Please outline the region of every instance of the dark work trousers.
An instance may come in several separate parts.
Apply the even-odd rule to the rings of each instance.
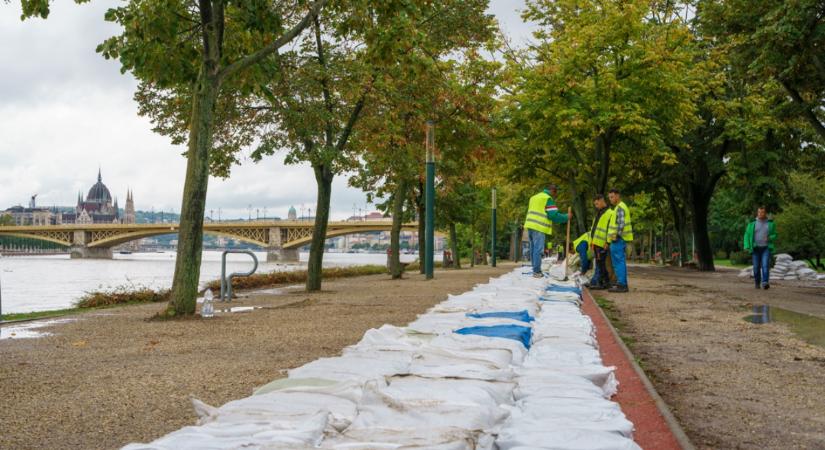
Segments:
[[[607,260],[608,250],[601,247],[596,247],[594,252],[595,268],[594,274],[590,282],[592,286],[600,285],[601,286],[609,286],[610,282],[606,264]]]

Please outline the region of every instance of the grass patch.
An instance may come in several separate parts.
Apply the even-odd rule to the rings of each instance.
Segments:
[[[169,300],[170,290],[167,289],[158,291],[148,288],[130,289],[126,287],[119,287],[109,291],[99,291],[86,293],[76,304],[78,308],[83,309],[111,307],[111,306],[137,304],[165,302]]]
[[[595,301],[604,312],[607,318],[618,332],[619,336],[628,348],[632,349],[636,342],[637,342],[635,338],[626,335],[626,331],[627,327],[626,323],[622,321],[621,314],[615,306],[614,302],[604,297],[595,297]]]
[[[727,267],[739,268],[740,269],[750,267],[750,264],[738,264],[734,263],[729,259],[714,259],[714,265],[722,266]]]
[[[231,281],[233,289],[244,289],[272,287],[282,285],[304,283],[308,277],[308,271],[277,271],[268,273],[254,274],[252,276],[235,278]],[[384,266],[376,265],[359,266],[334,268],[326,268],[322,270],[322,276],[323,280],[371,275],[386,274],[388,269]],[[207,289],[220,290],[220,280],[215,280],[207,283]]]
[[[19,313],[3,314],[2,319],[4,321],[9,321],[28,320],[64,316],[81,312],[80,308],[70,308],[68,309],[54,310],[23,313]]]

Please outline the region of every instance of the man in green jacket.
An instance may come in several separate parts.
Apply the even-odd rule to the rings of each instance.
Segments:
[[[771,254],[775,251],[774,242],[777,236],[776,228],[773,220],[768,219],[765,206],[760,206],[757,211],[757,216],[755,220],[749,223],[746,229],[743,240],[745,250],[752,254],[754,280],[756,289],[762,288],[769,289],[769,271]]]

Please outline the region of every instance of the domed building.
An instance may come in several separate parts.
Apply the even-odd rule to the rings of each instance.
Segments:
[[[32,225],[45,225],[109,223],[135,224],[136,220],[133,195],[132,191],[127,191],[125,214],[121,215],[119,210],[117,198],[113,199],[110,191],[102,181],[102,176],[99,170],[97,181],[89,190],[84,201],[82,193],[78,193],[77,202],[74,207],[64,207],[40,208],[36,206],[35,201],[37,195],[32,196],[28,209],[19,205],[0,212],[0,216],[9,214],[17,226]]]
[[[94,223],[135,223],[135,217],[133,197],[132,192],[127,192],[127,199],[125,213],[125,218],[121,218],[117,199],[113,199],[109,190],[102,180],[101,172],[99,170],[97,181],[89,190],[84,201],[82,193],[78,193],[76,212],[74,219],[75,223],[83,224]]]

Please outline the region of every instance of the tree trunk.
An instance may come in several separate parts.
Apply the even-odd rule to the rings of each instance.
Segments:
[[[471,268],[475,267],[476,253],[475,231],[472,227],[471,229],[471,239],[470,244],[471,249],[470,254],[470,266]]]
[[[596,139],[596,158],[597,168],[596,185],[597,193],[605,195],[607,194],[607,183],[609,180],[609,169],[612,134],[612,132],[601,132]]]
[[[487,265],[489,264],[487,254],[488,250],[483,247],[485,246],[482,246],[481,254],[482,256],[482,263],[483,265]],[[489,240],[490,238],[489,233],[485,232],[483,236],[483,240],[482,242],[486,244]],[[489,251],[492,251],[492,247],[497,249],[496,244],[495,242],[491,242],[491,248]]]
[[[584,197],[584,193],[579,191],[578,188],[575,177],[571,176],[567,179],[571,187],[572,201],[571,206],[574,212],[574,216],[576,220],[576,226],[574,232],[576,238],[587,230],[587,213],[586,202]]]
[[[181,209],[176,261],[169,306],[166,313],[169,316],[195,314],[196,300],[199,282],[203,239],[203,222],[209,175],[209,153],[212,146],[212,136],[215,105],[219,87],[217,81],[208,76],[205,66],[201,70],[193,98],[187,156],[187,165]]]
[[[686,243],[687,243],[686,236],[687,220],[683,205],[679,202],[670,186],[665,186],[665,190],[667,194],[668,200],[674,220],[674,226],[679,242],[680,254],[679,258],[682,263],[689,261],[687,252]]]
[[[308,274],[306,286],[306,291],[320,291],[322,283],[322,267],[324,252],[324,246],[329,217],[331,193],[331,186],[334,176],[328,164],[313,165],[318,191],[317,195],[316,212],[308,265]]]
[[[698,260],[698,269],[701,271],[715,271],[712,249],[707,225],[710,196],[700,192],[694,186],[692,197],[692,210]]]
[[[453,254],[454,268],[459,269],[461,268],[459,249],[457,239],[456,223],[452,222],[449,226],[450,232],[451,250]]]
[[[398,183],[395,193],[394,192],[392,219],[393,220],[391,232],[390,254],[390,271],[393,279],[401,279],[403,274],[403,269],[400,262],[400,233],[403,220],[403,215],[404,203],[406,199],[407,189],[407,182],[402,178]]]

